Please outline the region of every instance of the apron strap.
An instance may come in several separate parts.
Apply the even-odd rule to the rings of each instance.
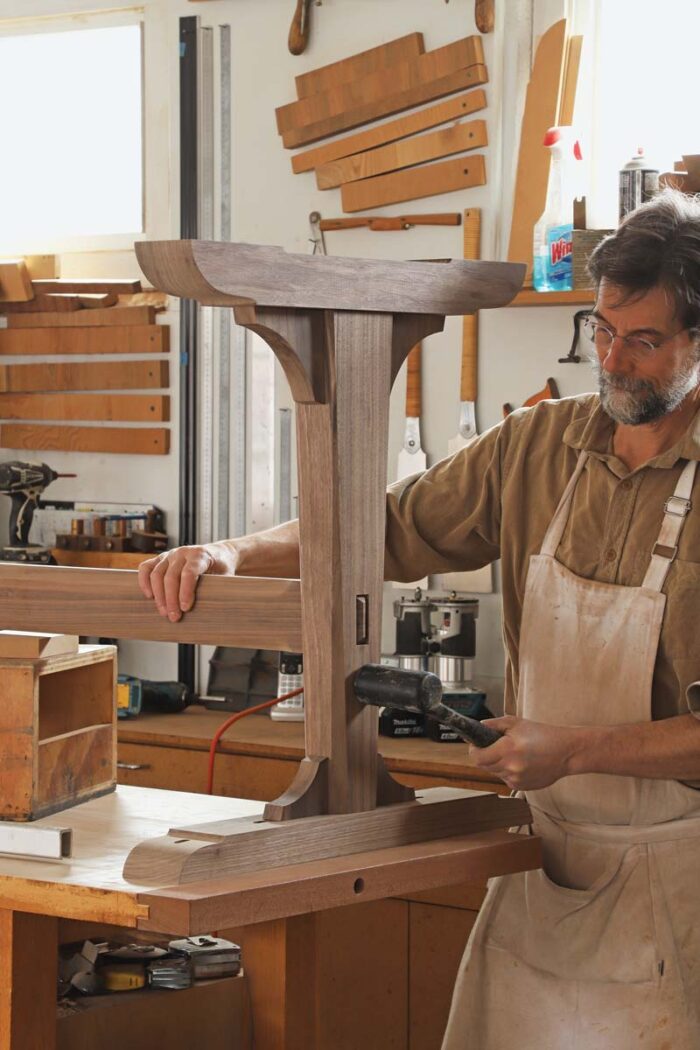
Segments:
[[[554,557],[562,537],[567,521],[575,487],[584,468],[588,456],[586,452],[582,451],[579,456],[576,467],[565,489],[558,506],[548,528],[543,541],[540,553],[547,556]]]
[[[698,461],[690,460],[686,464],[681,473],[673,495],[665,502],[665,511],[657,541],[652,551],[650,562],[642,585],[644,588],[661,592],[671,565],[677,554],[679,538],[688,513],[692,505],[690,497],[692,492]]]

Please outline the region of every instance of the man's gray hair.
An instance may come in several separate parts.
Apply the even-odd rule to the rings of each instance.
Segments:
[[[653,199],[627,215],[617,230],[600,242],[589,258],[588,269],[597,290],[603,278],[621,290],[620,304],[634,300],[655,286],[664,287],[674,303],[676,316],[685,328],[700,328],[700,197],[689,197],[676,190],[666,189]]]

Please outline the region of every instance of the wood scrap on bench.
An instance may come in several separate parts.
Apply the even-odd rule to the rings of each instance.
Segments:
[[[33,299],[34,293],[28,268],[24,259],[0,260],[0,301],[27,301]]]

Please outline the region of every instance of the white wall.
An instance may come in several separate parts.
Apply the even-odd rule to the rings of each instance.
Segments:
[[[308,252],[308,213],[317,208],[325,217],[342,216],[339,190],[318,192],[313,174],[292,175],[289,156],[276,132],[274,107],[294,99],[294,75],[419,29],[429,50],[475,31],[472,0],[325,0],[311,11],[313,24],[310,45],[301,57],[290,56],[286,43],[293,6],[291,0],[209,0],[200,4],[180,0],[145,0],[146,28],[147,236],[178,236],[177,83],[178,17],[198,15],[204,25],[231,24],[233,69],[233,240],[280,245],[288,251]],[[487,90],[490,145],[487,151],[487,186],[381,209],[381,213],[457,211],[479,205],[483,214],[482,257],[499,258],[507,233],[524,73],[529,60],[533,28],[529,0],[501,0],[497,5],[497,31],[483,39],[491,80]],[[573,308],[538,308],[483,311],[481,319],[478,420],[481,430],[499,421],[504,400],[517,405],[555,376],[564,396],[592,388],[588,365],[558,365],[571,343]],[[80,496],[94,495],[153,500],[169,511],[171,532],[177,520],[176,428],[173,424],[173,453],[167,458],[78,457]],[[443,456],[458,421],[461,320],[449,318],[444,333],[427,341],[424,354],[424,407],[423,442],[432,463]],[[328,253],[383,258],[462,257],[461,228],[421,227],[401,233],[377,233],[361,230],[327,235]],[[482,597],[478,634],[477,671],[498,676],[502,669],[498,595]],[[23,16],[112,7],[115,0],[24,0]],[[391,402],[390,472],[402,440],[404,379],[400,376]],[[91,256],[90,267],[116,276],[133,272],[132,257]],[[131,671],[165,677],[172,673],[162,655]],[[16,0],[0,0],[0,20],[16,15]],[[61,469],[78,458],[51,453],[50,462]],[[177,418],[176,348],[173,354],[173,419]],[[67,483],[57,483],[53,492],[71,499],[76,490]],[[564,0],[547,0],[546,19],[556,16]],[[542,9],[537,7],[533,32],[541,31]],[[65,259],[64,274],[84,264]],[[280,405],[289,402],[287,392],[280,388]],[[35,122],[28,120],[28,134],[36,134]],[[391,616],[388,612],[385,635],[390,638]],[[177,348],[177,330],[173,322],[173,345]]]

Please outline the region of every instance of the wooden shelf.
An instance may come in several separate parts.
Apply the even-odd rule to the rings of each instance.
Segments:
[[[542,306],[565,305],[592,305],[595,301],[595,294],[593,289],[576,289],[571,291],[553,292],[538,292],[531,288],[523,288],[508,305],[509,307],[518,306]]]

